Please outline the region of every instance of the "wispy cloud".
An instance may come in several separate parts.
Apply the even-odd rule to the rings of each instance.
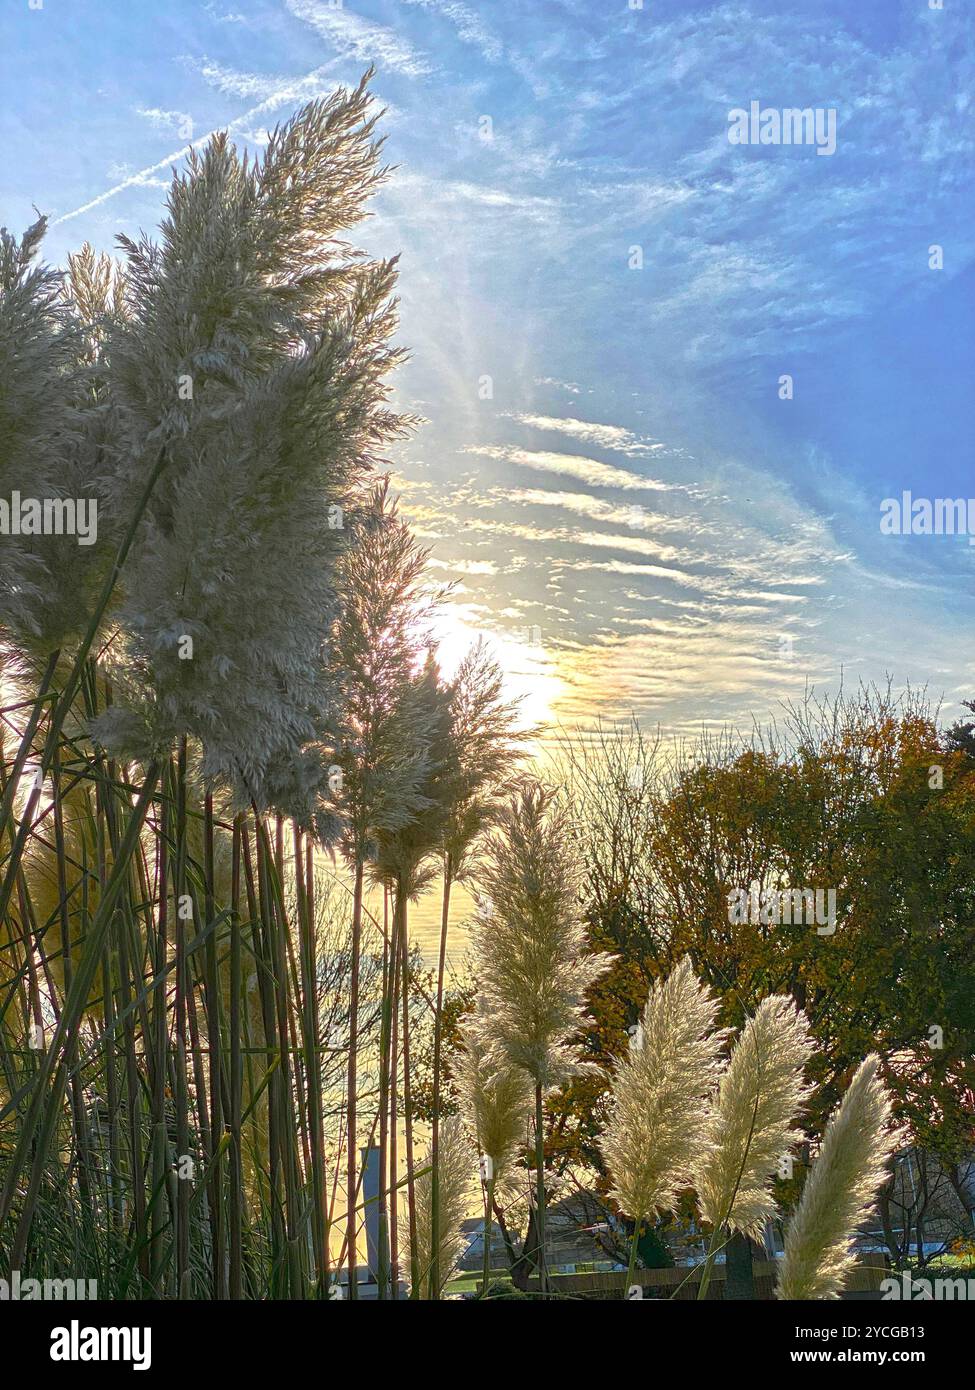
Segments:
[[[281,76],[251,73],[233,68],[207,57],[200,62],[189,60],[209,86],[223,94],[252,101],[256,98],[262,103],[269,101],[278,102],[292,99],[292,94],[305,79],[294,80]]]
[[[435,558],[428,562],[432,568],[444,569],[454,573],[473,575],[492,576],[498,574],[498,566],[492,561],[461,560],[450,562]]]
[[[398,225],[439,224],[455,209],[454,216],[469,219],[476,214],[490,220],[492,227],[505,227],[511,218],[526,219],[539,223],[550,222],[561,206],[556,198],[463,179],[452,179],[441,174],[434,178],[412,171],[402,171],[385,197],[396,206]],[[471,232],[472,228],[465,223],[462,227],[450,228],[455,232]]]
[[[461,0],[404,0],[407,5],[418,7],[441,16],[453,25],[460,41],[475,45],[486,59],[492,62],[499,62],[504,54],[504,45],[485,23],[481,13]]]
[[[686,513],[673,517],[659,512],[652,512],[642,505],[620,505],[586,493],[570,493],[561,491],[525,488],[495,489],[488,499],[489,505],[508,503],[518,506],[538,506],[555,508],[609,524],[645,528],[655,531],[672,530],[687,533],[702,526]]]
[[[286,0],[287,9],[296,18],[307,24],[336,49],[340,56],[354,59],[364,64],[375,63],[379,68],[399,72],[412,77],[424,76],[431,71],[430,63],[401,33],[366,20],[351,10],[329,4],[327,0]]]
[[[135,107],[136,113],[145,119],[156,129],[175,132],[182,128],[192,130],[192,118],[187,112],[162,110],[158,108],[151,108]]]
[[[517,466],[575,478],[593,486],[626,490],[665,492],[673,490],[673,485],[604,463],[588,457],[547,451],[533,451],[508,445],[490,446],[467,446],[463,452],[503,461]]]
[[[661,443],[639,437],[623,427],[584,421],[570,417],[564,418],[522,413],[512,417],[527,426],[540,431],[561,433],[587,444],[611,451],[621,452],[632,457],[646,456],[663,450],[665,446]]]

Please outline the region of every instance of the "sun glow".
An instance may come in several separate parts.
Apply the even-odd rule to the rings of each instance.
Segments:
[[[534,628],[500,630],[485,625],[483,617],[471,606],[447,600],[441,607],[432,625],[437,657],[445,680],[453,679],[465,653],[479,640],[483,640],[503,673],[505,697],[518,705],[520,724],[524,727],[546,726],[553,722],[555,707],[566,686],[558,673],[556,653],[546,648]]]

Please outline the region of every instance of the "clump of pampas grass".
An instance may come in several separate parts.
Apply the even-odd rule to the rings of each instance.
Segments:
[[[833,1112],[826,1129],[819,1157],[808,1178],[801,1199],[789,1225],[776,1297],[781,1300],[821,1300],[838,1298],[846,1277],[855,1261],[851,1237],[871,1209],[901,1136],[890,1126],[891,1101],[878,1072],[880,1059],[873,1053],[859,1067],[839,1107]]]
[[[628,1056],[617,1064],[601,1148],[613,1181],[612,1196],[635,1221],[627,1286],[632,1282],[641,1220],[671,1206],[682,1187],[695,1186],[703,1218],[714,1227],[698,1295],[704,1297],[723,1233],[730,1229],[757,1240],[776,1209],[769,1177],[802,1136],[794,1125],[811,1091],[803,1076],[813,1046],[806,1017],[786,995],[765,998],[740,1034],[724,1071],[718,1058],[727,1033],[713,1030],[718,1006],[684,958],[669,978],[653,986]],[[873,1053],[860,1065],[843,1100],[827,1124],[820,1154],[789,1227],[776,1297],[783,1300],[838,1298],[854,1259],[851,1238],[870,1210],[902,1135],[891,1125],[891,1099],[879,1075],[880,1059]]]

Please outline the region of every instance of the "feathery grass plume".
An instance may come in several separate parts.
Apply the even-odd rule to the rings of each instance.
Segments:
[[[232,787],[241,806],[255,802],[310,821],[316,770],[314,755],[330,709],[326,645],[339,605],[337,568],[345,543],[343,522],[385,443],[403,433],[410,423],[386,409],[387,375],[403,355],[389,343],[396,324],[394,262],[368,262],[341,239],[384,176],[365,81],[355,90],[310,103],[272,134],[262,160],[242,158],[224,134],[216,134],[173,181],[159,245],[120,239],[126,255],[126,321],[111,334],[107,356],[119,419],[113,499],[123,516],[158,458],[166,460],[122,578],[117,616],[127,638],[114,707],[98,720],[97,734],[112,751],[141,757],[188,735],[203,744],[202,775]]]
[[[700,1158],[695,1167],[695,1184],[703,1218],[713,1225],[716,1235],[723,1225],[758,1240],[775,1207],[768,1180],[783,1157],[802,1136],[794,1126],[797,1116],[812,1089],[803,1082],[803,1069],[813,1049],[807,1019],[788,996],[772,995],[763,1000],[738,1036],[709,1118]]]
[[[442,829],[449,807],[456,766],[456,751],[449,719],[450,689],[443,684],[432,648],[428,648],[421,669],[407,681],[400,690],[402,755],[417,771],[411,794],[404,795],[396,824],[379,827],[368,874],[377,883],[384,884],[407,902],[416,902],[439,874],[435,856],[440,846]]]
[[[0,227],[0,505],[10,511],[0,535],[0,637],[31,665],[74,640],[86,629],[94,585],[105,558],[104,519],[97,511],[99,474],[107,470],[92,444],[90,425],[96,413],[84,362],[81,325],[64,294],[63,273],[35,263],[47,222],[41,217],[18,240]],[[73,516],[78,535],[63,533]],[[98,543],[98,522],[102,522],[102,544]],[[20,512],[29,503],[31,515]]]
[[[0,360],[5,368],[0,399],[0,417],[4,426],[0,441],[0,478],[5,487],[10,480],[7,469],[25,468],[30,451],[45,441],[51,451],[56,433],[64,421],[65,396],[63,375],[67,360],[59,310],[62,274],[47,267],[33,265],[46,230],[46,219],[40,218],[18,239],[4,227],[0,229]]]
[[[871,1209],[879,1189],[888,1176],[888,1162],[899,1145],[900,1134],[890,1126],[891,1102],[887,1089],[878,1074],[880,1058],[872,1053],[860,1065],[840,1105],[832,1114],[826,1128],[820,1153],[809,1175],[798,1206],[788,1226],[776,1297],[782,1300],[812,1300],[837,1299],[855,1259],[852,1243],[854,1234]]]
[[[451,739],[457,750],[448,813],[442,835],[445,878],[448,884],[464,879],[470,873],[476,845],[502,803],[502,789],[520,752],[523,741],[531,736],[532,730],[516,730],[517,705],[503,700],[503,673],[481,638],[465,654],[449,687],[449,708]]]
[[[444,1286],[465,1248],[465,1239],[460,1226],[468,1215],[477,1157],[460,1116],[451,1116],[444,1119],[440,1131],[439,1180],[440,1225],[437,1255],[438,1281],[435,1286],[431,1284],[430,1273],[434,1263],[431,1238],[432,1220],[432,1172],[431,1155],[428,1150],[420,1161],[415,1186],[416,1220],[414,1245],[412,1231],[409,1242],[409,1262],[411,1270],[418,1270],[419,1290],[412,1295],[429,1300],[439,1300]]]
[[[477,1141],[479,1152],[491,1159],[491,1176],[500,1199],[511,1182],[512,1168],[525,1144],[533,1103],[531,1082],[528,1073],[505,1062],[498,1064],[490,1059],[490,1046],[485,1036],[485,1006],[482,998],[476,1014],[462,1025],[463,1046],[452,1061],[452,1069],[464,1116]]]
[[[692,1184],[691,1172],[705,1145],[709,1116],[708,1098],[721,1076],[720,1053],[726,1034],[714,1028],[719,1002],[695,976],[689,956],[684,957],[668,978],[654,983],[646,1002],[641,1023],[628,1052],[615,1066],[607,1125],[599,1143],[614,1184],[612,1194],[624,1212],[637,1222],[673,1207],[679,1190]]]
[[[388,478],[381,478],[347,520],[348,542],[338,566],[339,612],[329,635],[331,706],[326,737],[328,760],[340,775],[332,779],[328,808],[339,823],[338,842],[351,870],[374,857],[379,834],[391,835],[415,817],[427,760],[416,740],[410,738],[412,713],[405,696],[421,654],[422,622],[429,608],[422,587],[428,551],[419,546],[399,514],[396,499],[390,495]]]
[[[612,961],[610,956],[588,951],[581,911],[581,867],[572,845],[567,808],[553,804],[553,797],[536,782],[526,779],[498,815],[498,830],[488,840],[480,883],[484,913],[472,931],[476,973],[487,1008],[483,1030],[495,1060],[525,1069],[535,1082],[535,1213],[536,1245],[532,1257],[538,1270],[541,1293],[548,1292],[545,1268],[544,1093],[572,1076],[599,1069],[583,1057],[575,1040],[587,1022],[584,1005],[587,992]]]
[[[504,1061],[500,1065],[491,1063],[489,1044],[484,1037],[485,1003],[481,997],[476,1013],[462,1024],[463,1045],[454,1062],[454,1076],[463,1112],[477,1140],[478,1147],[486,1162],[482,1175],[484,1210],[482,1297],[486,1297],[489,1284],[492,1247],[493,1216],[496,1201],[503,1204],[512,1188],[512,1167],[525,1143],[533,1107],[533,1089],[527,1072]]]
[[[477,977],[488,1008],[484,1030],[497,1057],[526,1070],[545,1092],[573,1076],[596,1068],[586,1061],[573,1041],[586,1025],[585,998],[589,989],[610,965],[611,956],[589,951],[581,910],[581,870],[572,846],[567,812],[537,783],[526,779],[498,814],[497,831],[488,838],[479,884],[483,911],[472,932]]]

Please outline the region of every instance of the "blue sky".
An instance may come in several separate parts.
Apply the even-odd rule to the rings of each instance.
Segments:
[[[99,249],[158,224],[171,166],[189,141],[229,124],[238,143],[259,151],[268,126],[375,62],[394,175],[360,238],[375,254],[401,253],[402,338],[414,355],[397,379],[398,401],[429,421],[394,460],[406,507],[441,576],[459,584],[444,629],[446,659],[472,634],[488,633],[532,713],[572,724],[631,711],[674,732],[765,716],[804,688],[890,676],[944,694],[948,716],[975,690],[972,585],[975,550],[964,537],[881,536],[880,501],[907,488],[924,497],[973,495],[973,188],[975,32],[964,0],[841,0],[710,4],[684,0],[529,0],[214,0],[122,5],[115,0],[4,0],[0,29],[4,172],[0,220],[19,232],[39,208],[53,218],[47,255],[56,262],[87,238]],[[728,112],[756,100],[764,107],[836,108],[837,152],[824,158],[809,146],[729,144]],[[929,269],[929,245],[944,247],[944,269]],[[793,376],[794,399],[778,398],[782,375]]]

